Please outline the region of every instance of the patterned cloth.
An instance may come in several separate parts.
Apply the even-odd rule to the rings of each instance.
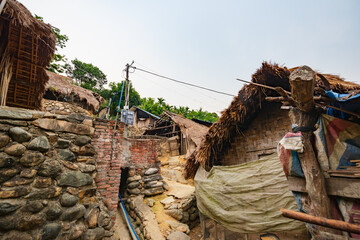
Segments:
[[[356,166],[349,160],[356,160],[360,159],[360,126],[355,123],[327,115],[323,115],[319,118],[318,125],[318,129],[314,132],[316,140],[316,152],[320,167],[324,173],[325,177],[328,178],[327,170],[332,170],[339,169],[346,166]],[[331,211],[334,218],[340,220],[346,221],[346,222],[359,224],[360,216],[360,199],[354,199],[330,196],[331,206]],[[299,137],[302,133],[287,133],[279,145],[279,156],[286,176],[300,177],[304,177],[297,152],[289,149],[286,143],[287,138]],[[312,214],[313,210],[309,204],[309,199],[307,195],[299,192],[293,192],[299,211]],[[360,235],[356,234],[350,234],[349,236],[356,239],[360,239]],[[311,233],[314,228],[312,224],[307,224],[308,229]]]
[[[303,171],[302,170],[297,152],[303,152],[302,133],[300,132],[296,133],[288,132],[280,141],[278,147],[278,152],[281,164],[282,164],[284,172],[287,178],[289,176],[304,177]]]

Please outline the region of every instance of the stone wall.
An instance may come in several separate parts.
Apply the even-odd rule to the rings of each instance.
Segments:
[[[92,116],[92,113],[89,111],[85,109],[80,106],[76,105],[76,103],[71,103],[59,101],[44,99],[42,99],[42,110],[45,111],[52,113],[57,114],[67,115],[73,113],[78,113],[83,114],[88,116]]]
[[[103,202],[102,197],[93,179],[97,177],[96,171],[97,163],[95,156],[97,150],[91,142],[95,129],[91,118],[79,114],[57,115],[43,112],[31,111],[14,108],[0,107],[0,233],[1,239],[104,239],[112,235],[112,229],[111,213]]]
[[[280,109],[280,104],[268,103],[263,106],[263,108],[255,119],[251,123],[247,130],[232,139],[230,148],[222,154],[221,158],[224,165],[231,165],[238,164],[259,159],[262,155],[268,155],[276,152],[277,144],[287,132],[291,131],[291,123],[288,116],[288,111]]]

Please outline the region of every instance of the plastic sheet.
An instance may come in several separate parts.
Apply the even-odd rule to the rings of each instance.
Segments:
[[[200,167],[194,179],[195,183],[198,207],[201,213],[221,224],[233,232],[245,233],[273,232],[305,229],[304,223],[282,217],[280,210],[281,207],[292,210],[297,210],[297,206],[294,197],[288,188],[288,184],[277,154],[273,154],[262,158],[260,160],[232,166],[214,166],[209,173]]]

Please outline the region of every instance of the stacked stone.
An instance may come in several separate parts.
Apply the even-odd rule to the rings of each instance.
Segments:
[[[111,227],[110,214],[100,197],[93,180],[96,173],[96,163],[94,157],[95,151],[90,142],[90,136],[94,130],[92,126],[92,120],[82,115],[72,114],[65,116],[56,115],[40,112],[11,109],[0,109],[0,239],[7,239],[101,239],[112,234]]]
[[[149,169],[145,171],[143,179],[145,191],[144,189],[143,194],[146,196],[151,196],[161,194],[166,190],[166,182],[162,181],[163,180],[162,176],[158,173],[158,169],[156,168],[149,168]]]
[[[141,211],[135,203],[135,199],[137,196],[143,198],[143,196],[152,196],[162,194],[168,187],[166,182],[164,182],[162,176],[158,172],[160,171],[156,168],[140,169],[137,171],[133,168],[129,170],[129,176],[127,180],[127,192],[125,204],[126,211],[128,212],[130,220],[136,232],[140,239],[151,239],[150,235],[146,233],[146,228],[143,223],[144,223],[144,217]],[[155,203],[153,201],[152,205]]]
[[[141,194],[145,195],[146,196],[151,196],[161,194],[165,191],[168,187],[166,183],[158,172],[158,168],[150,168],[145,171],[141,171],[143,172],[139,174],[136,174],[136,171],[133,169],[129,171],[129,177],[127,180],[127,191],[128,195],[126,196],[135,196]]]
[[[132,225],[138,237],[142,240],[147,239],[152,239],[150,238],[145,238],[146,234],[146,232],[145,228],[143,224],[144,220],[144,216],[143,215],[138,209],[135,203],[134,198],[129,198],[127,199],[126,210],[127,212]]]
[[[169,215],[175,219],[182,222],[182,223],[187,224],[190,228],[190,229],[197,225],[199,221],[199,213],[196,202],[196,198],[195,195],[192,195],[188,197],[180,200],[181,199],[174,199],[173,197],[169,197],[161,201],[162,204],[164,204],[165,213]]]

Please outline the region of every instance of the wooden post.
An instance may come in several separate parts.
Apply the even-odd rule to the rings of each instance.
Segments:
[[[319,115],[315,108],[315,103],[313,97],[316,73],[309,66],[303,66],[292,72],[290,76],[291,94],[296,107],[291,110],[289,114],[292,124],[301,127],[306,127],[300,129],[303,135],[304,153],[298,153],[302,169],[304,173],[306,182],[306,189],[311,200],[311,204],[314,210],[314,214],[317,216],[331,219],[330,203],[325,186],[325,181],[315,154],[311,141],[313,134],[312,128],[314,127]],[[322,230],[322,226],[318,228]]]

